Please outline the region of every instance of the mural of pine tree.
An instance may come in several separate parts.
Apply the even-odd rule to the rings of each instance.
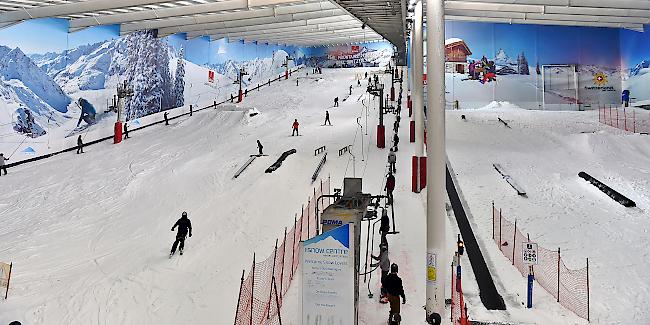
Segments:
[[[132,120],[139,117],[158,112],[165,108],[170,108],[172,103],[171,99],[173,91],[171,88],[171,78],[169,70],[169,63],[168,46],[155,37],[154,31],[140,31],[128,34],[126,42],[128,57],[128,65],[125,75],[126,82],[134,88],[134,96],[125,104],[125,114],[128,120]]]
[[[518,69],[518,73],[521,75],[528,75],[530,74],[529,69],[528,62],[525,56],[524,52],[522,52],[518,57],[517,61]]]
[[[184,92],[185,80],[184,82],[185,70],[184,51],[181,47],[178,60],[175,74],[174,83],[175,107],[180,107],[184,105]]]

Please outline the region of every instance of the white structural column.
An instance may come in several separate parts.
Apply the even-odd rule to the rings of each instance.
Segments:
[[[413,38],[412,35],[407,38],[408,44],[408,51],[407,56],[408,54],[407,75],[407,89],[409,92],[409,96],[412,89],[412,80],[413,76],[412,72],[413,64],[413,41],[412,43]]]
[[[446,213],[445,209],[446,175],[445,124],[445,64],[444,41],[445,37],[444,14],[444,0],[427,0],[427,90],[428,94],[427,147],[427,264],[426,308],[427,317],[435,313],[444,318],[445,283],[448,257],[445,250],[446,234]]]
[[[414,40],[413,44],[414,52],[414,59],[415,59],[413,72],[414,74],[414,87],[412,92],[413,96],[413,108],[415,119],[415,157],[423,157],[423,144],[424,111],[423,82],[423,68],[424,64],[423,59],[423,0],[421,0],[415,4],[414,27],[413,26],[414,36]],[[421,188],[421,184],[418,183],[418,193]]]

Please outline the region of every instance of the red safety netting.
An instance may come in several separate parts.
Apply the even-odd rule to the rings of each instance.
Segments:
[[[300,216],[296,215],[293,227],[289,230],[285,229],[282,239],[278,240],[279,244],[268,257],[259,263],[254,255],[253,264],[247,276],[242,278],[234,324],[239,325],[273,325],[281,323],[281,314],[282,298],[289,289],[292,280],[298,268],[299,258],[299,242],[317,235],[318,221],[315,211],[316,207],[316,201],[321,195],[330,193],[330,182],[328,178],[326,181],[321,181],[319,186],[313,190],[313,197],[308,198],[308,203],[303,207]],[[323,209],[323,201],[317,208]]]
[[[451,320],[453,325],[469,325],[470,321],[467,312],[467,308],[464,302],[462,287],[462,277],[458,279],[454,268],[457,266],[456,261],[452,267],[451,296]]]
[[[533,266],[535,280],[563,306],[583,318],[589,320],[589,293],[588,260],[586,267],[574,270],[567,268],[561,258],[561,249],[551,250],[538,245],[538,264]],[[518,227],[516,219],[514,223],[502,216],[501,210],[497,209],[493,206],[492,212],[493,218],[493,239],[503,253],[520,272],[524,276],[528,276],[529,268],[523,261],[523,256],[521,248],[526,242],[532,242],[528,236],[524,236]]]
[[[603,106],[599,107],[599,122],[619,129],[634,133],[650,133],[650,112],[646,110],[630,107],[624,107],[622,108],[614,107],[610,106]]]

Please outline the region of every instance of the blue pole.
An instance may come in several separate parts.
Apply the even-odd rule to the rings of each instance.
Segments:
[[[533,274],[529,274],[528,277],[528,281],[527,300],[527,308],[532,308],[533,302],[533,290],[534,276]]]

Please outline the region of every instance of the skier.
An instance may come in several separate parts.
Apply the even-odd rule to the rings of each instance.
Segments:
[[[339,101],[338,97],[335,97],[334,100],[334,107],[338,107],[339,105]]]
[[[298,130],[299,124],[297,120],[298,119],[295,119],[292,125],[293,130],[292,132],[292,136],[296,135],[299,136],[299,134]]]
[[[168,112],[165,112],[164,115],[165,125],[169,125]]]
[[[128,129],[128,123],[125,122],[124,125],[124,139],[125,139],[129,138]]]
[[[4,154],[2,153],[0,153],[0,172],[4,171],[4,175],[7,175],[7,169],[5,163],[5,161],[8,161],[9,159],[4,157]],[[1,177],[1,173],[0,175]]]
[[[83,150],[83,143],[81,135],[79,135],[77,141],[77,154],[84,153]]]
[[[390,172],[395,173],[396,173],[396,155],[392,148],[391,148],[388,156],[389,170]]]
[[[353,86],[351,85],[350,84],[349,91],[349,95],[352,95],[352,90]]]
[[[406,300],[402,281],[398,274],[398,264],[393,263],[390,268],[391,273],[387,275],[384,281],[387,294],[390,306],[389,319],[389,324],[397,324],[401,321],[399,297],[402,296],[402,304],[406,304]]]
[[[263,147],[259,139],[258,138],[257,143],[259,154],[260,156],[263,155]]]
[[[187,217],[187,212],[184,211],[181,218],[177,221],[171,229],[172,233],[178,226],[178,231],[170,253],[170,258],[175,252],[177,247],[180,243],[179,249],[180,251],[180,255],[183,255],[184,242],[189,230],[189,237],[192,237],[192,228],[190,220]]]
[[[384,282],[386,277],[389,273],[390,269],[390,262],[388,254],[388,246],[381,243],[380,248],[380,252],[378,256],[375,256],[371,254],[371,258],[377,261],[376,263],[371,263],[371,267],[375,267],[379,266],[381,271],[381,286],[380,303],[387,303],[386,291]]]
[[[388,200],[388,204],[393,204],[393,192],[395,188],[395,179],[394,175],[390,172],[389,173],[386,182],[385,188],[386,190]]]
[[[464,243],[461,238],[459,233],[458,235],[457,244],[457,248],[458,254],[462,256],[464,252]]]
[[[394,146],[394,151],[398,151],[399,136],[395,133],[393,138]]]
[[[326,111],[326,115],[324,124],[322,125],[326,125],[329,124],[331,126],[332,125],[330,121],[330,116],[328,111]]]

